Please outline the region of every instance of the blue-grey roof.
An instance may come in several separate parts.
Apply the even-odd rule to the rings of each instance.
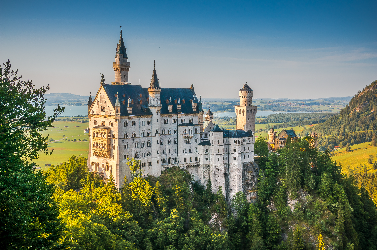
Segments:
[[[250,130],[246,132],[247,131],[239,130],[226,130],[221,128],[217,125],[215,125],[213,129],[210,131],[217,132],[223,132],[223,137],[226,138],[234,138],[251,137],[252,135],[252,131]]]
[[[199,110],[199,105],[197,105],[197,107],[196,112],[193,111],[192,106],[192,102],[198,102],[197,98],[196,97],[194,98],[195,93],[193,89],[189,88],[162,88],[161,91],[161,97],[160,95],[162,106],[161,113],[164,114],[169,114],[168,107],[170,103],[170,97],[171,99],[171,103],[173,104],[173,108],[172,113],[177,113],[177,104],[179,103],[179,99],[180,99],[181,111],[181,113],[186,113],[190,114],[193,113],[197,113],[202,110]]]
[[[147,89],[142,88],[140,85],[114,85],[104,84],[103,86],[113,106],[115,106],[117,92],[119,98],[120,106],[120,110],[121,116],[127,116],[128,114],[127,110],[128,102],[129,98],[133,100],[133,104],[131,104],[132,110],[133,115],[151,115],[150,109],[148,109],[148,94]]]
[[[251,130],[247,131],[248,132],[241,130],[224,130],[223,138],[237,138],[248,137],[252,137],[252,133]]]
[[[296,138],[297,136],[295,132],[293,131],[295,130],[290,129],[292,130],[286,130],[284,131],[288,134],[287,135],[293,138]]]
[[[202,141],[202,142],[197,145],[199,145],[203,146],[207,145],[211,145],[210,141]]]
[[[215,125],[211,131],[216,132],[222,132],[225,130],[221,129],[218,125]]]
[[[148,98],[149,96],[147,88],[143,88],[139,85],[114,85],[104,84],[103,86],[113,106],[115,105],[117,92],[119,99],[121,116],[127,116],[128,114],[127,110],[128,102],[129,98],[133,100],[133,104],[131,104],[132,110],[132,115],[151,115],[151,111],[148,107]],[[178,113],[177,106],[180,98],[181,113],[191,114],[200,112],[202,108],[201,107],[200,103],[198,103],[195,113],[192,108],[192,102],[198,102],[197,97],[194,98],[194,90],[190,88],[161,88],[161,104],[162,102],[161,114],[169,114],[168,106],[171,97],[171,103],[173,106],[172,113]]]

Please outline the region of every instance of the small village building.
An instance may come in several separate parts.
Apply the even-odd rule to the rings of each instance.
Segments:
[[[272,127],[268,132],[268,144],[269,150],[273,150],[274,151],[283,148],[286,144],[289,137],[291,141],[291,142],[296,141],[298,138],[294,130],[293,129],[287,130],[282,130],[278,135],[274,130]]]

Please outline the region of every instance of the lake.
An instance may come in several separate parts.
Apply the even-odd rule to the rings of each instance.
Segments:
[[[65,111],[59,116],[87,116],[88,114],[88,107],[86,106],[65,106]],[[53,110],[57,107],[55,106],[46,106],[45,109],[47,116],[51,116],[55,113],[54,112]]]

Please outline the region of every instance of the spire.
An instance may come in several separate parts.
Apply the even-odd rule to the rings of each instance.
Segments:
[[[122,35],[122,26],[120,26],[120,36],[119,43],[117,45],[116,52],[116,56],[117,58],[117,54],[122,55],[123,55],[123,58],[128,58],[126,53],[126,49],[124,43]]]
[[[247,91],[251,91],[252,89],[247,85],[247,81],[246,84],[244,84],[243,88],[239,90],[244,91],[242,90]]]
[[[92,102],[91,91],[90,94],[89,99],[87,104],[88,106],[88,110],[92,104]]]
[[[154,62],[154,68],[151,81],[150,86],[151,89],[160,89],[159,84],[159,83],[156,72],[155,67],[155,59]]]

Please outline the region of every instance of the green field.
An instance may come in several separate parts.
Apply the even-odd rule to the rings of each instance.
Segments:
[[[45,164],[51,164],[56,165],[68,160],[72,155],[88,157],[88,134],[84,134],[84,129],[88,127],[88,123],[83,123],[79,120],[77,121],[55,121],[53,124],[54,127],[49,129],[43,133],[43,137],[49,135],[49,140],[48,149],[54,152],[50,155],[46,155],[40,152],[39,158],[34,161],[39,168],[46,169]]]

